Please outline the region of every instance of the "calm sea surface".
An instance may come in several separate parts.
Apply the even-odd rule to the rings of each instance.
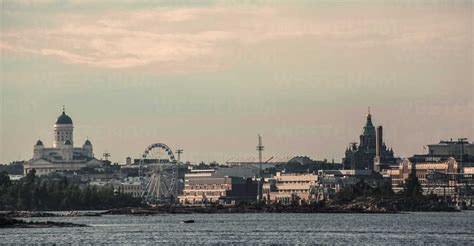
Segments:
[[[31,219],[41,221],[48,220],[88,224],[92,227],[80,228],[9,229],[0,229],[0,244],[9,243],[62,243],[83,244],[98,243],[121,244],[227,244],[231,243],[238,244],[256,243],[269,244],[378,244],[457,244],[474,245],[474,211],[455,213],[415,213],[393,214],[198,214],[141,216],[113,215],[98,217],[65,217],[37,218]],[[190,224],[183,224],[179,221],[194,219],[196,223]]]

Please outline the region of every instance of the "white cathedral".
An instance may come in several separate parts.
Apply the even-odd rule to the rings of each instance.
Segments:
[[[37,175],[46,175],[53,172],[71,171],[78,170],[84,167],[92,167],[101,166],[103,162],[94,158],[92,143],[87,139],[81,147],[74,147],[73,136],[73,124],[72,120],[65,112],[63,107],[63,112],[57,119],[54,125],[54,140],[52,148],[46,148],[41,140],[38,140],[34,147],[34,153],[33,158],[24,164],[24,171],[25,175],[31,170],[35,169]]]

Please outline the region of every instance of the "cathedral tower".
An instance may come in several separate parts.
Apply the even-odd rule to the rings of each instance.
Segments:
[[[54,148],[59,148],[63,146],[66,142],[66,141],[70,141],[67,143],[73,146],[73,123],[71,118],[67,115],[66,115],[64,107],[63,106],[63,111],[62,113],[57,119],[54,125],[54,140],[53,144]]]
[[[363,128],[363,132],[360,136],[360,143],[359,147],[365,149],[375,150],[376,144],[376,133],[375,128],[372,122],[372,116],[370,112],[370,107],[367,116],[366,124]]]

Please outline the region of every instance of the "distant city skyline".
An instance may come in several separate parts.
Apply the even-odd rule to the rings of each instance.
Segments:
[[[28,160],[33,156],[32,147],[39,138],[49,147],[53,142],[53,125],[64,106],[74,122],[74,145],[82,144],[87,138],[91,140],[97,159],[107,150],[111,161],[124,163],[127,156],[138,158],[149,144],[162,141],[174,149],[184,149],[183,161],[225,161],[230,158],[256,156],[257,134],[263,135],[264,156],[284,156],[305,155],[317,160],[326,159],[340,162],[349,143],[358,141],[370,105],[374,125],[384,125],[384,140],[397,156],[406,157],[423,152],[423,146],[445,139],[467,137],[470,142],[474,140],[473,1],[404,1],[390,2],[359,1],[349,2],[313,1],[271,2],[261,1],[228,4],[224,1],[182,2],[178,4],[146,1],[47,1],[5,0],[1,2],[0,133],[0,162],[5,164],[17,160]]]

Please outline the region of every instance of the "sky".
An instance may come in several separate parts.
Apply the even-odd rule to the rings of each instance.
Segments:
[[[0,163],[32,159],[34,145],[39,138],[48,146],[52,145],[54,123],[64,104],[74,123],[74,144],[79,147],[87,138],[92,142],[96,158],[106,151],[111,153],[111,161],[123,163],[126,157],[138,158],[150,143],[166,143],[173,149],[184,149],[183,160],[192,162],[225,161],[231,158],[256,157],[257,134],[262,134],[266,157],[303,155],[318,160],[326,159],[340,162],[349,143],[358,140],[370,105],[374,124],[384,126],[384,140],[400,158],[423,153],[423,146],[444,139],[466,137],[474,141],[474,34],[473,1],[181,1],[117,0],[113,1],[71,0],[1,0],[0,43],[1,58],[0,75]]]

